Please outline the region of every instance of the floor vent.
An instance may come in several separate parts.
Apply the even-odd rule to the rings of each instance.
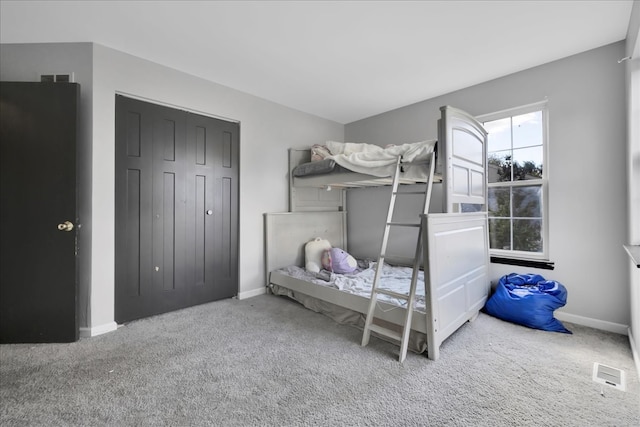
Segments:
[[[593,381],[602,384],[618,389],[622,391],[626,391],[625,372],[619,369],[598,363],[594,363],[593,372]]]

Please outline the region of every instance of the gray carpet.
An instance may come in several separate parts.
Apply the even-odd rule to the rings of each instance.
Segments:
[[[361,331],[348,326],[343,326],[284,297],[265,295],[246,300],[225,300],[130,323],[115,332],[69,344],[25,345],[0,345],[0,425],[5,426],[132,426],[245,426],[262,425],[285,426],[310,425],[329,426],[356,425],[405,426],[638,426],[640,418],[640,387],[627,337],[568,324],[574,335],[537,331],[507,323],[483,314],[473,323],[467,323],[441,346],[441,359],[434,363],[423,355],[409,354],[403,366],[396,361],[397,347],[374,338],[366,349],[359,346]],[[601,386],[591,380],[594,361],[626,370],[628,392]]]

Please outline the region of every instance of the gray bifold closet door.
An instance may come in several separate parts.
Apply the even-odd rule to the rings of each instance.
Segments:
[[[237,295],[238,286],[238,218],[239,124],[116,95],[116,298],[115,319],[119,323]]]

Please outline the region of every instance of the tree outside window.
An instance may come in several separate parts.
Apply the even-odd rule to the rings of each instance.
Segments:
[[[497,118],[494,114],[491,120],[486,120],[483,124],[488,133],[488,206],[490,243],[491,253],[511,256],[540,258],[546,256],[546,210],[544,193],[546,186],[545,168],[546,128],[546,109],[539,105],[532,110],[528,109],[524,112],[513,110]]]

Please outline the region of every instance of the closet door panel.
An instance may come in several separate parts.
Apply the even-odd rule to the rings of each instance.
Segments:
[[[154,122],[149,105],[122,97],[116,97],[116,200],[115,207],[116,223],[115,244],[116,248],[115,289],[115,320],[120,323],[144,316],[136,313],[146,313],[149,297],[152,292],[152,269],[153,265],[151,251],[152,221],[149,213],[151,209],[153,181],[152,167],[153,157],[153,134]]]
[[[190,300],[192,304],[197,304],[212,301],[214,297],[214,259],[215,255],[214,246],[215,237],[213,224],[215,210],[214,191],[212,183],[214,178],[214,167],[211,156],[215,149],[215,142],[213,138],[216,120],[211,118],[189,113],[187,117],[187,192],[190,196],[186,203],[187,220],[186,227],[187,280],[190,284]]]
[[[221,206],[220,217],[221,222],[220,229],[221,233],[219,241],[219,251],[220,255],[219,272],[220,278],[227,279],[232,278],[234,271],[231,253],[230,249],[233,243],[232,229],[233,231],[233,219],[234,213],[232,207],[232,199],[231,195],[233,183],[232,179],[224,176],[221,180],[221,198],[222,202]]]
[[[187,188],[192,189],[193,199],[187,201],[187,216],[193,220],[187,222],[187,260],[191,260],[192,281],[191,296],[193,304],[230,297],[237,294],[238,288],[237,236],[238,232],[237,182],[238,172],[238,124],[223,121],[195,114],[188,114],[187,126],[188,158]]]
[[[238,233],[239,203],[238,199],[239,189],[238,181],[239,173],[239,127],[237,123],[220,122],[216,138],[216,150],[212,159],[215,165],[215,181],[216,185],[215,198],[215,204],[217,208],[215,217],[216,247],[215,265],[216,275],[216,286],[214,296],[217,299],[229,297],[237,294],[238,278]]]
[[[206,181],[207,177],[202,175],[195,175],[195,210],[193,214],[193,222],[194,230],[193,237],[194,239],[192,248],[194,252],[194,282],[195,286],[203,286],[208,275],[207,270],[208,265],[207,260],[206,240],[207,200],[206,194],[207,190]]]
[[[153,277],[153,296],[150,309],[155,314],[188,306],[188,287],[186,282],[184,245],[185,239],[185,179],[186,137],[185,112],[161,106],[154,106],[153,159],[153,203],[151,212],[153,225],[152,241]]]
[[[184,201],[185,113],[164,107],[118,96],[116,102],[116,320],[120,323],[181,308],[187,306],[187,292],[184,275]]]
[[[130,297],[139,297],[141,294],[141,255],[140,246],[141,224],[142,220],[140,207],[141,203],[141,171],[138,169],[128,169],[126,172],[126,196],[127,200],[126,211],[126,224],[128,233],[124,236],[126,244],[128,255],[126,259],[126,268],[124,280],[126,291],[126,295]]]

